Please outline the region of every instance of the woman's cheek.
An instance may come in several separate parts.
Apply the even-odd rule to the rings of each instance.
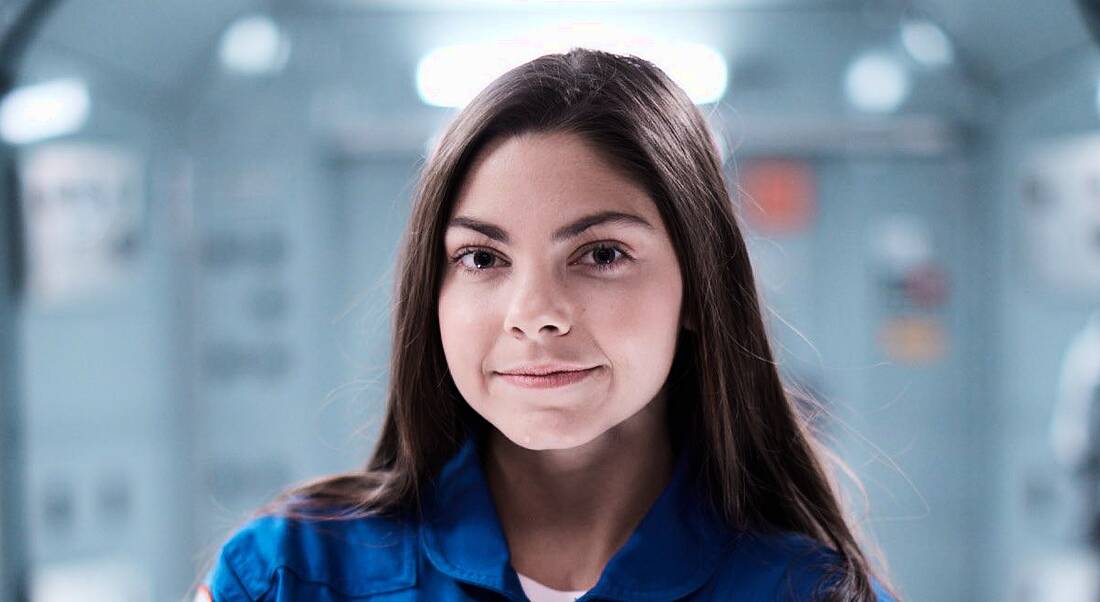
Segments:
[[[447,361],[453,372],[456,379],[461,378],[464,366],[462,361],[469,361],[470,356],[468,347],[471,313],[461,292],[451,289],[440,295],[439,319],[442,340]]]
[[[615,326],[615,332],[626,333],[640,333],[660,330],[679,309],[679,282],[667,278],[656,279],[650,274],[644,277],[630,277],[597,285],[585,303],[589,317],[599,314],[602,320],[599,322],[601,330],[608,331],[603,325]]]
[[[491,311],[494,303],[490,294],[457,284],[441,292],[439,306],[439,319],[441,327],[441,336],[447,361],[452,370],[452,376],[466,388],[483,386],[479,382],[482,377],[483,363],[493,343],[495,314]]]

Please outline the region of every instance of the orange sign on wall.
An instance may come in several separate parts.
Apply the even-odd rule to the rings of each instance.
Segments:
[[[816,211],[816,190],[813,171],[809,165],[802,161],[791,159],[758,159],[744,162],[741,169],[740,182],[743,215],[753,229],[774,233],[796,233],[805,229],[810,225]]]

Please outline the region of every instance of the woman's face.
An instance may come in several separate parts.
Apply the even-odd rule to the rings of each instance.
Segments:
[[[459,192],[445,235],[446,266],[439,299],[439,321],[446,360],[457,388],[470,406],[514,443],[528,449],[565,449],[589,442],[644,408],[659,393],[670,371],[680,326],[682,279],[675,252],[654,202],[642,187],[612,168],[578,135],[538,133],[508,138],[490,145],[476,158]],[[519,376],[514,373],[560,371],[548,376]]]

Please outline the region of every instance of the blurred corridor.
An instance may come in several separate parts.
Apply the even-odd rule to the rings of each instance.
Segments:
[[[51,2],[0,0],[0,132],[6,181],[0,196],[0,600],[34,600],[180,600],[224,537],[259,505],[290,484],[363,465],[374,441],[386,389],[392,277],[413,183],[439,131],[470,96],[511,65],[577,44],[633,53],[658,63],[688,92],[711,121],[738,197],[779,357],[787,379],[827,402],[832,441],[866,485],[867,502],[854,490],[850,501],[909,601],[1100,601],[1100,414],[1100,225],[1100,50],[1089,24],[1100,24],[1098,2],[977,0],[681,0],[529,2],[502,0],[66,0]]]

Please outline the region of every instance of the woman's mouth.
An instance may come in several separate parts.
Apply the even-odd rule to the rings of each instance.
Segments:
[[[592,375],[600,366],[583,370],[551,372],[546,374],[540,375],[497,373],[501,378],[514,385],[526,388],[552,388],[570,385],[581,381]]]

